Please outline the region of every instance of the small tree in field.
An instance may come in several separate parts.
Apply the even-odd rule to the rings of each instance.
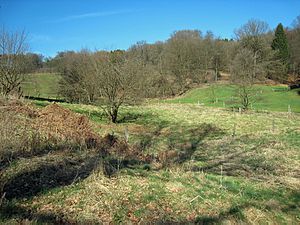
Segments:
[[[0,89],[4,95],[8,95],[14,92],[20,92],[20,86],[23,76],[26,71],[26,65],[25,53],[27,49],[26,39],[26,35],[24,31],[20,32],[9,32],[3,28],[0,31]]]
[[[124,51],[117,50],[109,53],[105,53],[95,56],[95,63],[98,88],[100,94],[101,106],[104,111],[109,118],[111,122],[116,123],[118,118],[118,114],[120,106],[125,103],[134,103],[139,97],[138,93],[139,87],[139,79],[138,72],[142,70],[139,69],[139,64],[132,60],[128,60]]]

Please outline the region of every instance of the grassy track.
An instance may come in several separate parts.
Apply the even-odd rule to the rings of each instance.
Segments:
[[[24,94],[24,95],[36,97],[51,98],[59,98],[58,89],[60,77],[58,74],[46,73],[37,73],[33,74],[29,74],[25,75],[25,78],[23,84],[22,82],[22,87]]]

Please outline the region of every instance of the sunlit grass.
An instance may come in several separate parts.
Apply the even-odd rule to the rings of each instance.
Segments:
[[[300,112],[300,95],[298,94],[298,90],[289,90],[287,86],[270,86],[256,85],[253,89],[253,93],[258,95],[257,96],[249,107],[253,110],[259,110],[278,111],[287,112],[290,105],[292,112]],[[206,106],[220,107],[224,108],[239,107],[238,99],[236,93],[236,87],[233,85],[213,85],[205,87],[190,90],[184,95],[175,99],[167,100],[162,102],[178,103],[182,103],[203,104]]]

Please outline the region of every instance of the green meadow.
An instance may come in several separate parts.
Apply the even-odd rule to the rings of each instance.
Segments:
[[[300,112],[300,96],[298,93],[299,90],[289,90],[287,86],[269,86],[257,85],[253,87],[252,95],[254,95],[251,105],[251,110],[263,110],[274,111],[287,112],[290,105],[292,111],[296,112]],[[167,100],[164,102],[177,103],[183,103],[204,104],[205,106],[220,107],[230,108],[231,107],[239,107],[239,101],[236,92],[236,86],[232,85],[224,85],[212,85],[205,87],[193,89],[189,91],[185,94],[175,99]]]

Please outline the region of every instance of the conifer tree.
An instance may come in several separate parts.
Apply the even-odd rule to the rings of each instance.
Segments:
[[[281,62],[287,66],[288,66],[290,57],[290,53],[289,49],[288,42],[283,26],[281,23],[279,23],[275,31],[275,37],[271,45],[272,49],[277,51],[277,55]]]

